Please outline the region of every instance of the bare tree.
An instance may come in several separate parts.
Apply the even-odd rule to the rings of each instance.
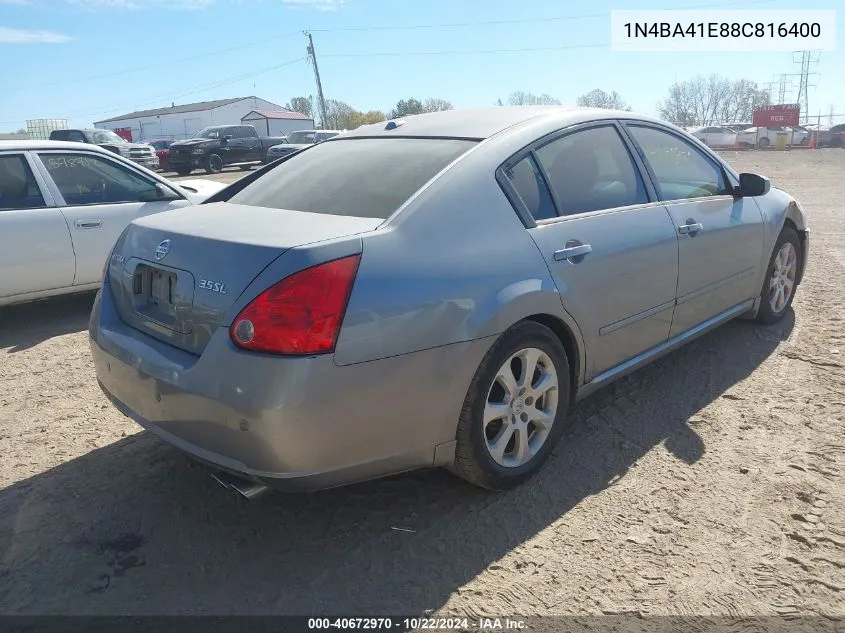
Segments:
[[[746,79],[732,80],[715,74],[708,76],[699,75],[690,80],[674,83],[669,90],[669,94],[665,100],[658,104],[658,111],[663,118],[682,126],[703,126],[721,123],[736,123],[749,122],[756,107],[770,103],[767,91],[758,88],[756,83]]]
[[[326,107],[326,121],[323,126],[326,129],[333,129],[337,130],[350,129],[355,121],[356,115],[360,114],[347,103],[333,99],[326,99],[325,103]]]
[[[437,98],[428,98],[422,104],[424,112],[433,112],[453,110],[454,108],[451,102],[445,99]]]
[[[511,94],[508,99],[509,105],[560,105],[561,102],[547,94],[538,95],[528,92],[522,91],[518,91]]]
[[[630,107],[619,94],[615,91],[608,93],[600,89],[595,89],[581,96],[576,101],[577,105],[583,107],[591,107],[609,109],[624,110],[631,111]]]
[[[313,97],[310,96],[306,97],[292,97],[286,106],[286,108],[295,112],[298,112],[310,118],[313,118]]]

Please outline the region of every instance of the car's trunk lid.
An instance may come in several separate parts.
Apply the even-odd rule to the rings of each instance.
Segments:
[[[371,231],[383,223],[381,219],[338,216],[220,203],[215,203],[147,216],[134,221],[118,242],[109,265],[109,279],[120,316],[130,325],[188,351],[200,354],[243,291],[270,263],[291,248]]]

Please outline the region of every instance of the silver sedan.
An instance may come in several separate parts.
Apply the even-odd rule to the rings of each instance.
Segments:
[[[136,219],[116,242],[90,322],[91,347],[101,386],[116,407],[161,438],[211,466],[219,480],[248,496],[272,487],[296,490],[330,487],[422,467],[445,467],[479,486],[500,490],[522,483],[540,468],[565,430],[569,404],[729,320],[741,316],[769,324],[785,317],[804,272],[810,236],[800,204],[761,175],[738,173],[684,131],[657,120],[616,111],[546,107],[498,108],[428,114],[364,127],[302,151],[243,178],[198,207]]]

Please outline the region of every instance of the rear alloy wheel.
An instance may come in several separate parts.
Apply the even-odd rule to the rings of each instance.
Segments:
[[[761,149],[765,149],[769,147],[770,142],[768,138],[767,137],[763,137],[758,140],[758,148]]]
[[[215,154],[211,154],[207,159],[205,168],[207,173],[220,173],[223,168],[223,160],[219,155]]]
[[[796,289],[800,258],[800,242],[796,232],[787,226],[781,233],[773,250],[764,284],[757,318],[759,322],[769,324],[777,322],[783,318],[791,306]]]
[[[458,425],[455,470],[460,476],[477,485],[494,490],[508,489],[521,484],[537,472],[548,457],[564,429],[569,397],[569,368],[565,350],[556,335],[546,327],[534,322],[523,322],[509,329],[492,347],[478,369],[469,390]]]

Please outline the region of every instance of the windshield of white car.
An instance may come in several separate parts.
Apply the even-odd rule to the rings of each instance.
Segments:
[[[193,138],[200,138],[215,139],[219,138],[220,128],[204,128],[196,134]]]
[[[97,144],[102,143],[113,143],[122,144],[127,143],[127,141],[112,131],[97,131],[92,133],[92,141]]]
[[[453,161],[473,147],[477,141],[460,139],[424,138],[401,138],[368,138],[328,141],[297,153],[232,196],[228,201],[237,204],[335,215],[387,219],[427,182]]]

